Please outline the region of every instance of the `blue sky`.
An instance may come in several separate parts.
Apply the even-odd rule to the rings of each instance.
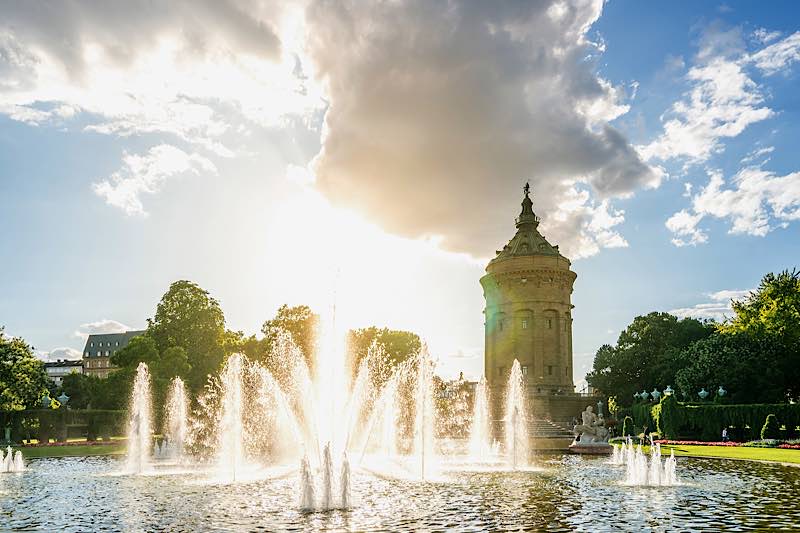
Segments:
[[[511,237],[525,179],[531,180],[544,234],[573,259],[576,381],[582,378],[598,345],[613,341],[634,316],[655,310],[720,318],[731,299],[756,286],[763,273],[798,266],[800,203],[800,90],[800,8],[795,3],[681,2],[661,6],[613,0],[607,3],[501,4],[489,13],[476,4],[452,3],[449,12],[428,3],[403,2],[377,5],[297,3],[279,10],[232,5],[235,16],[217,12],[219,3],[174,3],[167,9],[120,4],[97,11],[79,2],[45,13],[16,3],[1,4],[0,31],[0,241],[0,323],[51,358],[78,355],[86,333],[144,326],[170,281],[195,280],[221,302],[229,327],[254,334],[283,302],[329,309],[333,299],[350,326],[376,325],[417,330],[428,341],[444,375],[480,373],[483,342],[481,276],[488,258]]]

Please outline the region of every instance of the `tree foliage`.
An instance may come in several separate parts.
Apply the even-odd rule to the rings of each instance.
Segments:
[[[37,407],[43,395],[48,392],[47,386],[49,381],[45,372],[43,362],[35,357],[33,353],[33,348],[22,339],[17,337],[11,338],[5,336],[3,328],[0,328],[0,411],[14,411]]]
[[[677,372],[676,381],[678,388],[692,398],[703,388],[712,393],[722,384],[728,392],[725,398],[734,403],[775,403],[785,401],[787,389],[794,385],[778,363],[786,352],[783,343],[774,336],[758,336],[743,332],[728,334],[716,334],[697,342],[685,350],[686,365]]]
[[[313,363],[317,348],[317,336],[319,324],[319,316],[312,311],[310,307],[303,305],[290,307],[284,303],[278,310],[275,317],[265,322],[262,327],[262,331],[266,345],[265,353],[270,353],[277,340],[278,335],[282,332],[287,332],[295,344],[301,350],[310,370],[313,372]],[[253,349],[258,349],[256,345],[252,345]]]
[[[159,303],[154,317],[148,320],[147,335],[155,341],[159,353],[163,353],[171,347],[180,347],[185,351],[189,368],[185,381],[195,392],[204,386],[208,375],[216,372],[220,367],[224,358],[225,319],[219,304],[209,293],[192,282],[181,280],[171,284]]]
[[[713,333],[714,327],[712,323],[689,318],[680,319],[668,313],[654,312],[644,316],[639,316],[620,334],[616,346],[604,345],[599,348],[595,356],[593,369],[587,376],[588,384],[608,395],[616,395],[619,401],[625,404],[630,404],[634,393],[655,388],[662,389],[668,385],[674,384],[676,372],[685,365],[686,354],[682,351],[694,342],[707,337]]]
[[[761,439],[776,439],[780,438],[780,425],[777,418],[775,414],[771,413],[766,417],[764,424],[761,429],[760,435]]]
[[[392,368],[410,358],[419,352],[421,348],[421,341],[418,335],[411,332],[371,326],[372,327],[351,330],[348,335],[348,352],[350,356],[350,370],[354,376],[361,362],[368,354],[373,343],[383,351],[387,364]]]

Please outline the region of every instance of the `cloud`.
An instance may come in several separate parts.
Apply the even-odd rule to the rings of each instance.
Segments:
[[[781,176],[758,167],[744,167],[727,184],[720,170],[709,170],[709,183],[691,197],[692,207],[675,213],[667,222],[665,226],[677,236],[672,242],[678,246],[703,243],[707,241],[707,235],[696,226],[705,216],[726,220],[731,224],[729,233],[763,236],[777,227],[786,227],[789,222],[800,219],[800,171]]]
[[[109,319],[101,319],[101,320],[93,322],[81,324],[74,333],[75,337],[81,338],[85,341],[90,334],[120,333],[131,330],[132,328],[120,322]]]
[[[197,154],[189,154],[173,146],[163,144],[152,147],[145,155],[130,154],[126,153],[123,157],[123,167],[108,179],[93,184],[94,192],[105,199],[108,204],[119,208],[129,215],[146,215],[140,195],[157,193],[168,179],[185,174],[216,173],[216,168],[210,160]]]
[[[753,54],[747,58],[750,61],[758,68],[768,75],[774,74],[790,66],[794,63],[800,60],[800,30],[787,37]]]
[[[38,358],[46,362],[52,362],[60,360],[80,360],[82,356],[81,351],[68,347],[59,347],[51,350],[49,352],[45,351],[36,351],[35,354]]]
[[[622,213],[612,209],[610,201],[659,184],[662,170],[645,164],[627,139],[608,122],[628,111],[624,87],[616,87],[597,74],[596,63],[604,45],[591,41],[588,32],[601,13],[602,1],[503,4],[409,1],[366,4],[359,2],[311,2],[307,12],[309,53],[330,104],[325,117],[322,149],[313,163],[317,188],[338,205],[358,210],[390,231],[409,237],[441,237],[443,247],[484,257],[511,236],[522,184],[530,178],[535,194],[535,208],[564,253],[577,257],[593,254],[603,247],[623,245],[624,239],[609,228],[622,222]],[[559,224],[558,219],[580,218],[578,225]]]
[[[80,113],[88,130],[110,135],[127,136],[148,133],[167,133],[223,156],[232,155],[224,136],[231,131],[252,126],[280,128],[287,116],[308,116],[324,105],[298,67],[295,50],[283,46],[278,30],[286,30],[288,39],[297,30],[297,7],[227,0],[176,1],[163,4],[142,0],[123,2],[98,2],[81,1],[54,3],[35,1],[5,3],[0,28],[0,113],[30,124],[58,123]],[[63,109],[72,109],[72,115],[64,117]]]
[[[774,116],[775,112],[765,104],[765,91],[754,79],[750,72],[754,66],[757,73],[769,76],[781,71],[800,59],[800,31],[752,53],[746,53],[740,28],[723,29],[713,26],[703,33],[695,64],[688,72],[686,78],[692,88],[662,116],[663,132],[649,144],[639,147],[644,159],[663,161],[680,158],[687,165],[704,163],[713,155],[724,151],[724,140],[739,136],[748,126]],[[777,39],[777,35],[756,32],[761,44]]]
[[[698,214],[692,214],[684,209],[671,216],[666,222],[666,227],[677,236],[670,241],[674,244],[679,247],[704,243],[708,240],[708,236],[704,231],[697,228],[697,224],[702,220],[703,216]]]
[[[739,62],[717,57],[704,64],[692,67],[686,76],[693,88],[681,100],[677,101],[663,117],[663,133],[648,145],[641,147],[640,151],[646,159],[663,161],[680,158],[691,164],[701,163],[724,149],[723,139],[736,137],[750,125],[773,116],[773,111],[763,104],[764,98],[757,84],[747,75]]]
[[[741,300],[749,294],[752,290],[723,290],[706,294],[710,301],[703,302],[690,307],[674,309],[668,312],[681,318],[691,317],[701,319],[711,319],[720,322],[733,315],[731,304],[731,300]]]
[[[776,149],[772,146],[758,148],[750,152],[743,158],[740,161],[741,164],[749,164],[762,157],[771,154]],[[765,163],[770,159],[768,158],[761,163],[761,164]]]

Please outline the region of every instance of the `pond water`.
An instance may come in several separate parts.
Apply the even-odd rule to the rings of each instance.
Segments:
[[[677,470],[681,485],[670,487],[633,487],[623,485],[624,467],[607,464],[607,459],[564,455],[537,458],[535,470],[520,472],[482,472],[450,471],[435,481],[426,482],[380,476],[355,467],[352,474],[352,509],[305,513],[299,510],[299,468],[265,470],[250,481],[227,484],[210,482],[207,474],[199,470],[134,476],[121,474],[125,459],[106,457],[66,458],[31,460],[25,473],[0,475],[0,531],[278,531],[319,530],[465,531],[546,529],[552,531],[678,531],[800,529],[800,468],[753,462],[679,458]]]

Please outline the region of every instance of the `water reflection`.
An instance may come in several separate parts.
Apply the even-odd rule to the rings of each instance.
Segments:
[[[63,458],[31,461],[27,473],[0,475],[0,529],[37,531],[213,531],[288,530],[477,530],[528,529],[610,531],[629,530],[650,531],[796,528],[800,522],[800,509],[795,500],[800,491],[800,469],[776,465],[734,461],[679,459],[678,467],[683,485],[674,487],[630,487],[622,485],[625,468],[607,464],[604,459],[567,456],[539,458],[540,470],[512,472],[453,472],[445,475],[446,480],[425,482],[377,477],[356,468],[353,473],[353,509],[303,514],[296,507],[298,474],[262,477],[245,483],[204,484],[204,471],[143,477],[108,475],[123,468],[123,460],[110,458]]]

